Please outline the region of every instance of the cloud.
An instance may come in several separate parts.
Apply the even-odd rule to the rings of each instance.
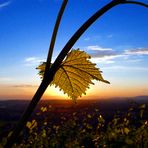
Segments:
[[[125,70],[134,71],[132,70],[139,71],[148,71],[148,68],[146,67],[138,67],[134,66],[136,67],[131,66],[133,67],[129,66],[125,66],[117,65],[119,66],[115,66],[105,67],[101,69],[114,70]]]
[[[134,63],[137,62],[141,62],[143,60],[141,59],[128,59],[128,62]]]
[[[90,58],[91,62],[96,63],[104,63],[108,64],[115,63],[115,61],[108,58],[91,58],[91,60]]]
[[[104,63],[108,64],[116,62],[113,60],[113,59],[121,57],[125,57],[126,56],[121,54],[123,53],[116,52],[111,48],[104,48],[97,45],[93,45],[95,46],[87,46],[86,49],[88,50],[90,51],[88,51],[92,58],[91,59],[92,62],[99,63]]]
[[[95,56],[91,55],[92,56],[91,61],[95,63],[104,63],[108,64],[115,63],[115,59],[120,58],[126,58],[127,56],[126,55],[118,54],[107,54],[101,53],[102,55],[97,56],[97,53]]]
[[[87,46],[86,49],[89,50],[102,51],[112,51],[112,48],[104,48],[97,45],[92,45],[94,46]]]
[[[148,55],[148,48],[139,48],[139,49],[125,50],[125,54],[132,55]]]
[[[8,2],[0,3],[0,9],[1,9],[8,6],[11,2],[10,1],[6,1]]]
[[[37,85],[25,84],[21,84],[17,85],[12,85],[11,87],[24,88],[33,87],[37,87]]]
[[[107,57],[112,59],[120,55],[117,53],[114,52],[116,51],[94,51],[89,54],[94,58],[107,58]]]
[[[0,77],[0,82],[12,81],[13,79],[9,77]]]
[[[88,37],[84,38],[84,41],[89,41],[90,39],[91,38]]]
[[[107,34],[107,38],[112,38],[113,36],[113,34],[109,34],[108,36]]]
[[[26,66],[32,66],[37,65],[42,62],[46,60],[38,57],[27,57],[27,59],[26,57],[24,61]]]
[[[111,48],[104,48],[97,45],[93,45],[95,46],[87,46],[86,49],[88,50],[90,51],[88,51],[92,58],[92,60],[90,61],[97,63],[102,63],[102,62],[107,64],[112,63],[116,62],[115,61],[115,59],[119,58],[123,58],[125,60],[126,58],[126,61],[131,62],[139,62],[142,60],[138,58],[135,56],[141,55],[148,55],[148,49],[146,48],[133,49],[131,50],[116,51]],[[134,54],[134,57],[131,58],[131,56],[133,56]]]

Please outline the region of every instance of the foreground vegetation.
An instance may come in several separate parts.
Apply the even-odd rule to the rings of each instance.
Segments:
[[[84,110],[73,112],[68,113],[66,116],[61,112],[60,119],[56,119],[53,125],[52,119],[50,115],[53,109],[51,105],[42,107],[36,114],[36,117],[27,122],[26,127],[19,138],[17,142],[13,147],[20,148],[79,148],[109,148],[107,147],[114,148],[134,148],[148,148],[148,121],[143,119],[144,110],[146,106],[145,104],[139,105],[141,106],[135,105],[130,107],[127,111],[123,113],[118,110],[111,120],[107,121],[98,108],[96,108],[91,112]],[[0,147],[3,147],[7,140],[7,138],[3,138],[1,142]],[[11,131],[9,135],[10,137]]]

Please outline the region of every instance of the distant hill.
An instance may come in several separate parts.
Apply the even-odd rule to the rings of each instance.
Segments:
[[[136,100],[148,100],[148,96],[138,96],[134,97],[135,99]]]
[[[140,104],[144,103],[145,104],[148,106],[148,96],[137,96],[135,97],[128,97],[124,98],[120,97],[116,98],[105,99],[99,100],[101,99],[95,100],[88,100],[78,99],[77,104],[74,104],[70,99],[68,100],[41,100],[38,106],[37,105],[37,109],[41,107],[41,106],[45,106],[50,104],[54,109],[55,107],[57,111],[61,110],[62,111],[66,110],[75,109],[76,110],[81,108],[81,110],[86,107],[92,109],[90,108],[98,107],[104,112],[110,112],[117,110],[124,110],[133,102]],[[17,121],[25,110],[30,101],[31,100],[9,100],[3,101],[5,100],[1,101],[0,102],[0,120],[10,121],[14,120]]]

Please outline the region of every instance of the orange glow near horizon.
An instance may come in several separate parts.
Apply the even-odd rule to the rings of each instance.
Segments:
[[[133,88],[129,86],[127,87],[116,86],[103,84],[101,83],[95,85],[91,85],[89,90],[88,88],[85,95],[78,99],[102,99],[116,97],[131,97],[144,95],[148,95],[148,90],[141,86],[140,89],[138,86]],[[25,86],[23,87],[18,86],[16,87],[8,86],[4,85],[6,86],[0,86],[0,91],[1,89],[0,95],[0,99],[31,99],[35,93],[37,89],[37,87],[29,87]],[[64,91],[60,91],[59,88],[56,88],[53,86],[49,87],[48,87],[42,98],[47,99],[70,99],[67,95],[62,92]]]

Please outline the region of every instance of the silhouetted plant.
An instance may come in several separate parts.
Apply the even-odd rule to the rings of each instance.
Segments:
[[[95,13],[79,28],[69,40],[59,54],[53,64],[51,66],[51,60],[55,42],[58,29],[61,19],[62,16],[68,0],[63,0],[63,2],[56,21],[50,45],[45,68],[45,71],[42,82],[41,83],[31,101],[28,107],[18,123],[16,127],[9,137],[7,142],[5,146],[7,148],[11,148],[12,146],[16,141],[18,136],[28,120],[31,114],[34,110],[39,101],[44,93],[49,84],[52,82],[54,77],[56,73],[59,69],[63,61],[75,43],[86,30],[101,16],[109,10],[115,6],[122,4],[136,4],[148,8],[148,5],[143,3],[139,1],[125,0],[113,0],[107,4]]]
[[[68,112],[64,114],[60,113],[57,119],[60,118],[59,122],[54,122],[52,117],[48,115],[54,114],[51,109],[55,106],[51,107],[47,105],[42,107],[36,114],[33,119],[27,122],[26,127],[25,127],[18,143],[13,146],[19,148],[31,148],[36,147],[53,148],[57,147],[64,148],[83,148],[81,147],[87,148],[108,147],[112,148],[116,147],[127,148],[131,147],[140,148],[147,148],[148,144],[148,121],[143,119],[139,116],[140,112],[145,110],[146,107],[145,104],[139,105],[131,106],[122,115],[117,113],[113,115],[109,121],[106,121],[105,116],[103,116],[99,108],[95,107],[91,113],[87,110],[80,112],[72,111],[74,112]],[[4,144],[6,140],[3,140],[3,144]],[[42,120],[39,120],[41,116]]]

